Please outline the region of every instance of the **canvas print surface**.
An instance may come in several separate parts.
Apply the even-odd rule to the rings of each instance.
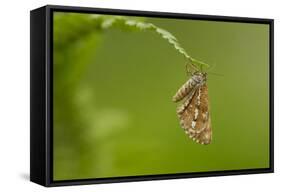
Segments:
[[[53,15],[53,177],[54,181],[116,177],[152,175],[266,168],[269,166],[269,25],[237,22],[226,22],[180,19],[125,16],[62,12],[56,11]]]

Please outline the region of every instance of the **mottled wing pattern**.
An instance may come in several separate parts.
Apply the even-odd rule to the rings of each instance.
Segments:
[[[207,86],[205,82],[198,84],[193,86],[193,87],[186,95],[182,104],[178,107],[177,112],[178,116],[180,120],[180,123],[185,132],[190,138],[198,143],[203,144],[208,144],[212,141],[212,136],[211,121],[209,112],[208,91]]]
[[[173,99],[174,102],[177,102],[181,100],[188,95],[192,94],[192,92],[193,94],[195,89],[196,83],[193,79],[194,78],[190,78],[185,84],[183,84],[174,96]]]
[[[180,121],[180,123],[186,134],[188,134],[190,138],[197,142],[201,144],[208,144],[211,142],[212,136],[211,122],[209,113],[208,94],[208,90],[206,84],[204,84],[196,89],[195,93],[190,101],[189,102],[187,98],[183,103],[185,109],[179,108],[182,109],[177,111]],[[188,105],[186,104],[189,103]]]

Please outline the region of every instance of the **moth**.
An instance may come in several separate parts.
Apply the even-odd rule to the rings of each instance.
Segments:
[[[211,119],[210,117],[209,106],[207,81],[207,74],[200,72],[194,72],[189,80],[184,84],[180,88],[173,97],[174,102],[184,101],[177,107],[177,114],[179,118],[181,127],[182,127],[187,135],[194,141],[198,143],[206,145],[211,143],[212,137]]]

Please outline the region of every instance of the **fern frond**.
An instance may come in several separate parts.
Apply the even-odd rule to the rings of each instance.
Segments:
[[[116,28],[121,30],[130,31],[150,31],[155,33],[159,35],[171,45],[179,54],[183,55],[185,59],[187,64],[194,69],[202,71],[205,68],[209,68],[209,65],[203,62],[193,58],[189,55],[179,42],[177,38],[170,32],[151,23],[132,18],[132,17],[119,16],[103,15],[94,14],[87,17],[84,15],[71,14],[65,15],[66,14],[61,14],[56,17],[56,21],[59,23],[57,26],[61,26],[64,28],[69,28],[70,22],[68,21],[73,19],[77,20],[77,24],[71,27],[73,29],[70,31],[63,31],[69,35],[54,35],[60,37],[60,39],[56,39],[56,46],[58,47],[65,44],[74,40],[82,36],[81,34],[85,35],[90,33],[94,31],[99,32],[109,29]],[[62,29],[58,30],[54,29],[55,33],[59,33]]]
[[[126,17],[120,16],[102,16],[98,17],[96,16],[92,18],[103,20],[102,21],[101,24],[101,28],[104,29],[113,28],[128,29],[140,31],[150,31],[154,32],[158,34],[176,49],[179,53],[183,55],[184,57],[188,62],[188,64],[195,66],[198,70],[202,70],[203,68],[207,68],[210,66],[209,65],[201,61],[195,59],[188,55],[186,51],[181,45],[177,39],[172,33],[151,23],[145,22],[143,21],[133,20]]]

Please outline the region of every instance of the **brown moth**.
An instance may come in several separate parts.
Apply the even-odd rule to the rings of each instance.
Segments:
[[[176,102],[183,101],[179,107],[178,106],[177,112],[180,122],[181,127],[182,127],[187,135],[194,141],[201,144],[210,144],[212,137],[211,121],[210,117],[209,108],[208,94],[208,90],[206,82],[206,73],[194,72],[191,77],[177,92],[173,97],[173,101]]]

